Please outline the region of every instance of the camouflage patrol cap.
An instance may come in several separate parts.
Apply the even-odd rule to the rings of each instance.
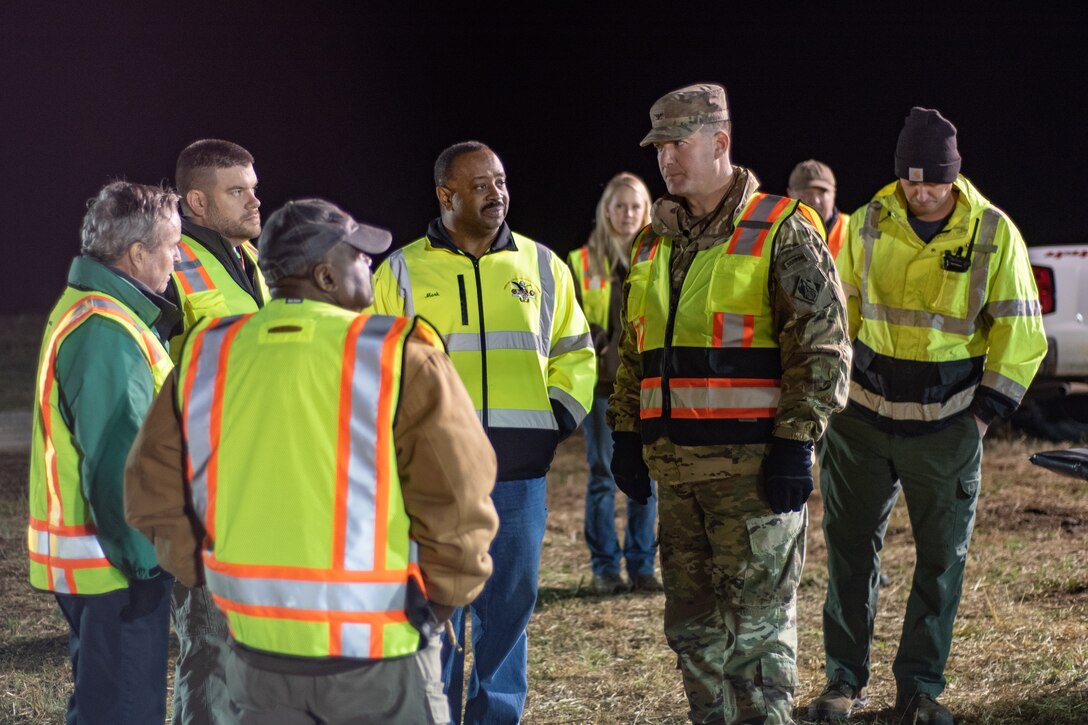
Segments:
[[[704,124],[729,120],[729,115],[724,86],[714,84],[697,84],[675,90],[658,99],[651,107],[650,114],[652,129],[641,142],[640,147],[659,142],[680,140],[694,134]]]

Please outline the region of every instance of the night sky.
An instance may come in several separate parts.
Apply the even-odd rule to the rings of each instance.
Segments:
[[[171,184],[177,152],[195,138],[220,137],[240,143],[255,155],[263,217],[291,198],[322,195],[365,221],[392,229],[396,246],[420,237],[437,211],[431,172],[439,150],[470,137],[492,145],[505,164],[511,191],[510,226],[563,253],[585,241],[602,185],[620,169],[642,174],[656,196],[664,191],[652,150],[639,149],[652,101],[669,90],[696,82],[721,82],[727,90],[733,115],[733,162],[754,169],[767,191],[782,193],[793,164],[813,156],[831,165],[839,179],[839,208],[852,211],[892,178],[895,140],[911,105],[936,107],[957,126],[964,173],[1018,224],[1029,244],[1086,240],[1082,206],[1088,187],[1085,120],[1088,61],[1082,51],[1085,21],[1056,11],[1011,12],[991,3],[976,11],[943,9],[915,16],[920,3],[903,3],[901,12],[844,10],[828,17],[808,4],[693,3],[621,4],[550,4],[519,21],[509,5],[463,4],[436,14],[413,2],[389,11],[384,3],[98,3],[0,9],[0,206],[4,277],[0,287],[0,312],[45,312],[61,291],[87,199],[111,179]]]

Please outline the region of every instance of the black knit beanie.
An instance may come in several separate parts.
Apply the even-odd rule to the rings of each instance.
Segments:
[[[913,107],[899,136],[895,154],[895,171],[897,178],[915,182],[934,183],[950,183],[956,180],[962,162],[957,149],[956,128],[935,109]]]

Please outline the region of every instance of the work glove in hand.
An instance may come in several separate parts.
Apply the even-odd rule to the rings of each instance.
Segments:
[[[772,437],[772,441],[763,462],[763,487],[765,495],[772,511],[777,514],[800,511],[809,497],[813,489],[812,466],[813,443],[809,441],[801,441]]]
[[[130,579],[129,584],[129,604],[121,609],[120,616],[123,621],[130,622],[148,615],[154,612],[171,590],[173,578],[156,566],[153,576],[148,579]]]
[[[635,432],[612,431],[613,455],[611,465],[611,472],[618,488],[637,503],[645,505],[652,494],[650,475],[643,458],[641,435]]]

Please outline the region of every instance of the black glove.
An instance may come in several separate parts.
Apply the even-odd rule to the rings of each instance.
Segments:
[[[618,488],[630,498],[643,505],[647,503],[652,493],[650,476],[642,454],[642,442],[640,433],[612,431],[613,455],[611,465],[611,472]]]
[[[772,441],[763,462],[763,490],[772,511],[777,514],[800,511],[809,497],[813,489],[812,466],[813,443],[809,441],[801,441],[772,437]]]
[[[120,613],[121,619],[126,622],[130,622],[148,615],[155,611],[172,588],[173,578],[158,567],[152,570],[151,579],[130,579],[129,584],[129,604],[122,609]]]

